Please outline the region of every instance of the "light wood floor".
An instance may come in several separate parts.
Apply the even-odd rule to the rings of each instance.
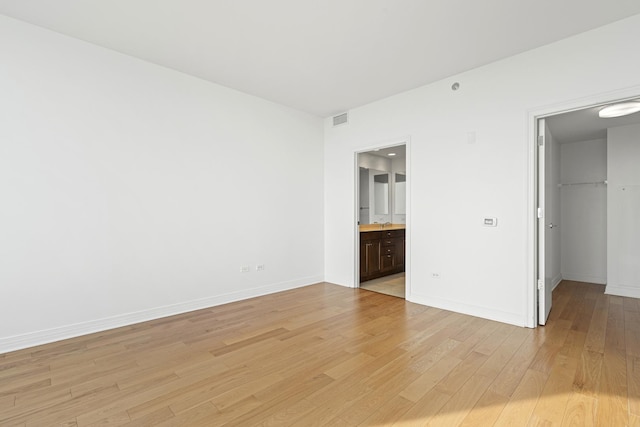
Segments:
[[[473,426],[576,425],[622,426],[640,421],[640,305],[638,300],[604,295],[602,286],[563,281],[554,294],[554,304],[547,327],[527,329],[417,305],[382,294],[321,284],[24,350],[0,356],[0,426],[78,426],[102,424],[125,425],[251,426],[260,425],[408,426],[413,425]]]

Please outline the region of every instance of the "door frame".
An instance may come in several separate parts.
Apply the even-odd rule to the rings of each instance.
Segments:
[[[528,110],[526,114],[527,126],[527,168],[528,172],[527,195],[527,210],[529,219],[527,221],[527,269],[526,294],[524,299],[526,327],[534,328],[538,326],[538,256],[545,252],[538,247],[538,235],[539,231],[537,210],[538,206],[538,157],[537,128],[538,120],[573,111],[600,106],[616,102],[622,102],[628,100],[640,98],[640,85],[608,92],[591,95],[587,97],[565,101],[547,106]]]
[[[546,189],[548,170],[547,159],[548,147],[547,149],[548,139],[546,133],[546,118],[539,118],[536,123],[537,147],[537,164],[536,169],[538,178],[536,182],[537,206],[537,282],[537,304],[538,308],[537,321],[539,325],[545,325],[552,305],[552,300],[551,289],[547,289],[548,285],[546,279],[546,263],[547,237],[546,221],[547,215],[547,193]]]
[[[409,301],[411,297],[411,219],[411,187],[412,181],[411,176],[411,137],[409,135],[382,141],[354,151],[353,157],[354,165],[354,193],[353,222],[354,261],[353,264],[354,277],[353,288],[360,288],[360,233],[358,224],[359,218],[359,193],[360,189],[358,156],[359,154],[400,145],[405,145],[406,180],[406,197],[405,201],[406,205],[405,230],[405,300]]]

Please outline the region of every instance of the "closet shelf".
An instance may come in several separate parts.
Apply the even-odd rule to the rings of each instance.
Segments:
[[[587,182],[567,183],[562,183],[558,184],[557,183],[558,187],[571,186],[592,185],[607,185],[609,181],[605,180],[603,181]]]

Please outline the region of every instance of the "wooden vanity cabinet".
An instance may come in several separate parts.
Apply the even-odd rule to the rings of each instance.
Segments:
[[[405,249],[405,230],[387,230],[363,232],[360,233],[360,282],[397,273],[404,271]]]
[[[380,272],[381,242],[380,232],[376,231],[370,232],[360,232],[360,282],[372,279],[379,276]]]
[[[396,245],[395,238],[384,236],[384,232],[381,242],[381,248],[380,273],[387,273],[394,269],[395,269],[397,263],[396,256]]]

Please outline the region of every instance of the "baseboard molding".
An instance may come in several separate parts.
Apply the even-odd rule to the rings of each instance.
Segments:
[[[563,277],[561,274],[557,274],[551,281],[551,287],[552,291],[554,290],[563,279]]]
[[[627,286],[615,285],[608,284],[605,289],[605,294],[625,297],[640,298],[640,288]]]
[[[485,307],[461,303],[445,299],[421,296],[412,294],[407,296],[407,301],[413,302],[419,304],[459,313],[510,324],[523,327],[526,325],[525,320],[522,316],[515,313],[505,312]]]
[[[86,322],[8,337],[0,338],[0,354],[76,337],[143,322],[202,309],[251,298],[302,287],[324,281],[322,276],[312,276],[250,289],[189,301],[111,317],[93,320]]]
[[[577,274],[567,273],[562,273],[562,279],[565,280],[581,282],[597,284],[605,285],[607,282],[607,278],[600,276],[593,276]]]

